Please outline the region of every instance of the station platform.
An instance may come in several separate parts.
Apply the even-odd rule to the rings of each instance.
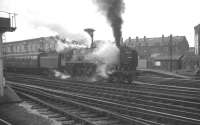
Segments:
[[[150,73],[160,75],[166,76],[167,77],[180,78],[187,79],[191,79],[192,77],[184,75],[178,74],[174,72],[165,71],[152,69],[136,69],[139,71],[145,73],[143,72]]]

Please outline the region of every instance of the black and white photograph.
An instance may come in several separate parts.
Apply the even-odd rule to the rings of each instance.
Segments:
[[[200,5],[200,0],[0,0],[0,125],[200,125]]]

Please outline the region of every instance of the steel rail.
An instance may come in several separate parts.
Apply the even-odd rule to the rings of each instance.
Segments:
[[[36,97],[40,96],[41,98],[41,96],[45,97],[45,99],[49,98],[50,99],[55,98],[55,99],[60,101],[62,102],[73,103],[74,105],[78,105],[78,107],[88,108],[89,109],[94,111],[95,109],[95,112],[100,112],[101,114],[104,113],[108,115],[106,116],[112,116],[110,117],[117,118],[119,120],[126,121],[128,123],[142,125],[151,125],[147,123],[147,121],[143,120],[146,122],[141,121],[141,118],[140,120],[138,119],[132,119],[123,115],[120,115],[103,109],[92,106],[90,106],[86,104],[78,102],[71,100],[69,100],[65,98],[57,96],[52,94],[48,94],[48,93],[36,90],[28,90],[22,89],[20,90],[19,88],[17,89],[16,89],[18,93],[22,93],[23,92],[27,93],[34,93],[34,95],[39,95]],[[49,107],[48,105],[51,105],[47,103],[43,101],[42,100],[42,104],[43,104]],[[51,107],[52,109],[56,108],[58,107],[52,106]],[[62,108],[58,110],[60,111],[60,112],[64,110]],[[71,114],[71,112],[68,112],[68,114]],[[160,125],[158,124],[153,124],[156,125]],[[21,92],[19,92],[19,91],[23,91]],[[76,117],[75,115],[74,117]],[[152,121],[151,123],[153,123]],[[29,96],[30,98],[30,95]]]
[[[175,121],[179,121],[178,120],[183,122],[186,123],[196,124],[196,122],[200,122],[200,121],[199,121],[196,119],[189,118],[175,115],[169,114],[164,113],[151,110],[147,109],[149,110],[147,110],[140,108],[132,107],[125,105],[127,106],[122,106],[124,105],[108,102],[107,102],[108,103],[106,104],[111,103],[110,105],[119,105],[117,106],[124,108],[122,107],[126,108],[125,107],[130,109],[131,110],[135,110],[133,111],[138,110],[148,113],[151,112],[153,116],[153,114],[154,112],[154,115],[161,116],[167,117],[169,119],[170,117],[171,121],[173,118]],[[79,100],[84,99],[82,98],[89,99],[80,95],[76,95],[79,99]],[[97,101],[102,104],[103,103],[99,100],[90,98],[90,100]],[[106,101],[102,101],[105,103]],[[38,87],[37,89],[39,89]],[[51,91],[53,91],[52,89]],[[68,94],[70,94],[69,92]],[[74,94],[73,95],[74,97]],[[185,119],[187,120],[184,120]]]
[[[148,95],[154,96],[158,95],[163,98],[173,98],[177,100],[177,101],[179,100],[184,102],[191,101],[187,103],[189,103],[191,102],[195,104],[195,101],[194,103],[193,100],[199,100],[199,102],[200,102],[198,95],[197,96],[193,94],[192,96],[188,96],[188,94],[184,94],[184,92],[181,96],[181,93],[172,94],[168,92],[168,93],[159,92],[151,91],[152,90],[146,91],[144,92],[138,89],[139,90],[134,90],[137,89],[137,86],[133,86],[133,88],[132,89],[111,87],[109,86],[105,86],[98,84],[99,85],[89,84],[85,84],[70,82],[61,82],[60,81],[44,79],[39,78],[38,80],[38,78],[34,79],[35,78],[31,78],[29,79],[28,77],[29,81],[30,79],[34,80],[36,83],[36,80],[39,84],[39,82],[48,83],[45,85],[51,84],[55,84],[55,83],[59,85],[61,85],[61,83],[63,84],[62,85],[66,84],[67,85],[79,86],[88,88],[90,87],[94,89],[102,89],[112,91],[124,92],[145,94]],[[136,82],[140,84],[143,83],[141,84],[146,84],[148,83]],[[179,89],[175,90],[177,89],[172,89],[173,90],[179,91]],[[169,91],[172,90],[170,89],[165,89]],[[162,86],[159,87],[161,87],[160,89],[163,89]],[[198,93],[200,91],[194,91]],[[189,91],[188,90],[186,91],[185,92],[185,93]],[[24,80],[26,79],[24,78],[23,78]],[[196,103],[198,105],[199,103]],[[21,80],[20,82],[22,82]],[[61,86],[63,87],[65,86],[63,86]],[[156,88],[158,89],[160,88]]]

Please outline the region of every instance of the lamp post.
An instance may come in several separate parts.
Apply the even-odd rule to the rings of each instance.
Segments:
[[[83,30],[88,33],[90,35],[91,39],[91,47],[93,47],[93,43],[94,41],[93,36],[94,38],[94,32],[95,30],[91,28],[87,28]]]
[[[173,60],[172,55],[173,57],[172,53],[172,49],[173,45],[172,40],[172,35],[170,35],[169,43],[169,47],[170,59],[170,70],[172,73],[173,65],[172,67],[173,63]]]

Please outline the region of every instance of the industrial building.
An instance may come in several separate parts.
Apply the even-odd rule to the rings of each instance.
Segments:
[[[10,42],[4,43],[3,48],[3,52],[4,54],[8,54],[15,53],[15,54],[20,53],[26,53],[39,52],[41,50],[48,52],[51,51],[55,51],[56,47],[56,43],[57,39],[56,37],[43,37],[39,38],[25,40],[12,42]]]

